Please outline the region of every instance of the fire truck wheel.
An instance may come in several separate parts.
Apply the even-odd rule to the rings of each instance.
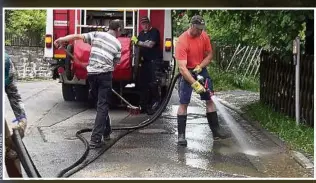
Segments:
[[[162,86],[160,90],[161,94],[161,98],[162,100],[166,97],[168,88],[166,87],[168,86]]]
[[[62,91],[63,97],[65,101],[74,101],[75,99],[75,94],[74,96],[75,92],[74,94],[73,86],[69,84],[64,84],[63,82],[62,87]]]
[[[89,93],[89,88],[88,86],[78,85],[76,86],[75,87],[75,92],[76,100],[79,101],[88,101]]]
[[[65,70],[66,76],[68,80],[72,80],[74,76],[73,72],[71,70],[71,61],[72,59],[70,55],[66,54],[65,63]],[[67,51],[73,54],[73,45],[67,45]]]

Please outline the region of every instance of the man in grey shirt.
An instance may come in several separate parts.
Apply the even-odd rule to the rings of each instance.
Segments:
[[[91,45],[91,50],[90,54],[89,63],[87,67],[89,85],[90,83],[91,94],[98,99],[97,106],[97,113],[94,126],[91,137],[90,144],[90,148],[97,148],[102,146],[102,135],[105,140],[109,140],[111,131],[110,120],[108,114],[108,105],[111,94],[112,86],[112,73],[116,64],[120,61],[121,55],[121,45],[117,37],[120,36],[122,29],[122,22],[119,20],[112,20],[109,25],[109,32],[91,32],[83,34],[75,34],[66,36],[55,40],[54,44],[57,46],[62,43],[68,41],[81,39],[85,42]]]

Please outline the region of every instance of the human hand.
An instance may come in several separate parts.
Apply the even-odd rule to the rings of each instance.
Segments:
[[[206,92],[206,89],[197,81],[196,81],[190,86],[193,88],[197,94],[200,94]]]
[[[134,35],[131,39],[133,44],[135,44],[136,45],[138,41],[137,37],[135,36]]]
[[[63,42],[61,39],[62,38],[59,38],[54,41],[54,46],[57,48],[59,48]]]
[[[26,128],[27,126],[27,122],[26,118],[23,118],[19,120],[17,125],[13,127],[14,130],[18,130],[19,133],[22,139],[24,137]]]
[[[200,65],[198,65],[194,68],[193,72],[197,73],[197,74],[201,72],[202,71],[202,67],[201,69]]]

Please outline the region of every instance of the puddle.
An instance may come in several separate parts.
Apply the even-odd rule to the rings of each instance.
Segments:
[[[186,161],[186,165],[196,168],[205,169],[203,170],[208,170],[209,168],[209,163],[206,159],[202,159],[196,158],[197,159],[187,158]]]
[[[207,170],[212,170],[219,171],[231,174],[235,174],[253,177],[313,177],[290,157],[287,152],[283,151],[273,143],[265,142],[271,139],[261,139],[262,134],[258,131],[253,132],[250,126],[246,129],[243,124],[239,124],[240,120],[224,106],[220,104],[215,96],[214,102],[221,121],[223,119],[226,128],[230,129],[232,133],[232,137],[227,139],[213,141],[212,134],[207,123],[207,118],[202,116],[205,115],[205,108],[198,106],[189,106],[187,111],[188,115],[186,134],[188,143],[187,147],[182,149],[177,149],[177,161],[187,166]],[[170,105],[163,115],[165,115],[164,122],[176,123],[176,118],[178,105]],[[177,125],[174,123],[174,127],[177,135]]]
[[[226,173],[237,174],[246,176],[257,177],[265,177],[263,173],[258,172],[255,168],[246,166],[241,167],[237,165],[235,165],[231,163],[227,162],[228,163],[217,163],[213,165],[213,168],[217,170],[222,171]]]

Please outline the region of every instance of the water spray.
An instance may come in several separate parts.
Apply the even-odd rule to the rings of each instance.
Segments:
[[[209,79],[202,76],[196,73],[193,73],[193,74],[198,82],[202,85],[203,85],[206,91],[204,92],[209,92],[212,100],[214,103],[218,111],[221,115],[224,121],[225,121],[233,135],[234,135],[241,148],[245,154],[256,156],[258,153],[250,144],[246,135],[240,127],[236,121],[229,113],[226,109],[224,105],[220,102],[218,98],[215,96],[214,91],[210,90],[208,86],[208,81]]]

